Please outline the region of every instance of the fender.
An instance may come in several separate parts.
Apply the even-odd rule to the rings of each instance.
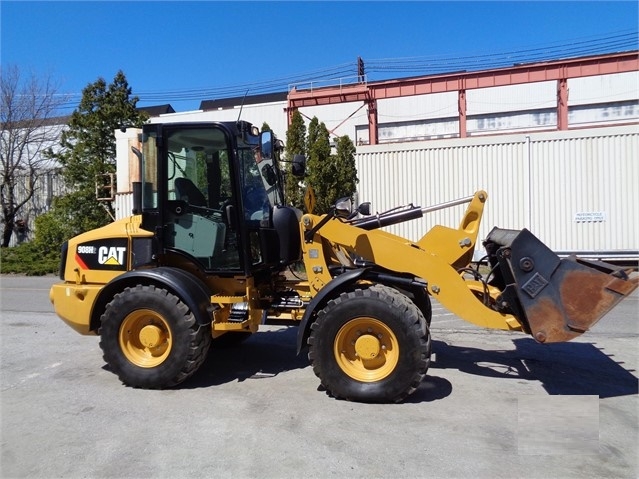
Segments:
[[[341,274],[327,283],[311,301],[306,309],[303,317],[300,323],[297,340],[297,354],[299,355],[304,345],[304,343],[310,334],[310,327],[312,323],[310,320],[314,313],[319,307],[324,305],[333,296],[335,292],[340,290],[344,285],[355,282],[368,271],[368,268],[359,268]]]
[[[166,289],[180,298],[188,307],[194,315],[197,322],[201,325],[209,324],[212,320],[211,312],[210,291],[200,279],[193,275],[180,269],[171,267],[156,267],[158,268],[136,270],[130,271],[115,278],[104,286],[96,299],[91,316],[91,330],[97,331],[100,325],[100,318],[107,303],[112,299],[114,295],[128,287],[138,284],[152,284]]]

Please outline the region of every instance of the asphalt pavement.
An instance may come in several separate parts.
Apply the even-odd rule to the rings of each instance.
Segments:
[[[1,276],[0,281],[0,415],[1,447],[0,478],[55,478],[304,478],[634,478],[638,477],[639,425],[638,378],[639,296],[636,291],[585,335],[569,343],[540,345],[524,334],[484,330],[463,322],[435,304],[432,327],[434,359],[425,382],[402,404],[364,404],[335,400],[321,390],[305,356],[296,357],[296,328],[268,326],[237,348],[213,351],[197,374],[175,390],[149,391],[126,387],[106,368],[96,337],[79,336],[54,315],[47,293],[55,277]]]

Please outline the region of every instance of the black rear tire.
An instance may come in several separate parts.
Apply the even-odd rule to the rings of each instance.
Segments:
[[[429,330],[422,312],[409,298],[393,288],[378,284],[365,289],[357,289],[333,299],[318,313],[309,337],[309,359],[315,373],[328,393],[337,398],[365,402],[398,402],[416,390],[426,374],[430,363],[431,345]]]
[[[199,325],[190,309],[176,296],[161,288],[151,285],[137,285],[133,288],[126,288],[108,303],[101,318],[100,343],[104,360],[125,385],[135,387],[153,389],[161,389],[174,386],[184,381],[195,373],[206,357],[211,340],[210,325]]]

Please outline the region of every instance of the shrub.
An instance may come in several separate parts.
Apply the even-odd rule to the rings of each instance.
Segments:
[[[0,273],[7,274],[43,275],[53,273],[58,273],[60,260],[60,252],[62,243],[70,236],[67,226],[50,212],[39,216],[35,220],[35,237],[33,241],[23,243],[17,246],[0,249]]]
[[[59,270],[60,258],[60,251],[52,251],[47,254],[43,254],[42,250],[37,246],[35,241],[23,243],[14,247],[4,247],[0,248],[0,272],[4,274],[12,273],[17,274],[23,274],[33,276],[39,276],[53,273],[57,274]]]

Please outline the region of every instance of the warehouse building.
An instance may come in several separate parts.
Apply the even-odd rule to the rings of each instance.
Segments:
[[[286,92],[201,101],[200,110],[160,115],[151,121],[232,121],[241,118],[259,125],[266,121],[277,134],[286,131],[288,119],[294,110],[299,110],[307,120],[315,116],[336,136],[348,135],[358,145],[467,137],[521,132],[561,130],[635,122],[639,122],[639,70],[636,51],[520,65],[497,69],[426,76],[368,83],[357,77],[341,81],[338,85],[322,86],[323,82],[294,85]]]

